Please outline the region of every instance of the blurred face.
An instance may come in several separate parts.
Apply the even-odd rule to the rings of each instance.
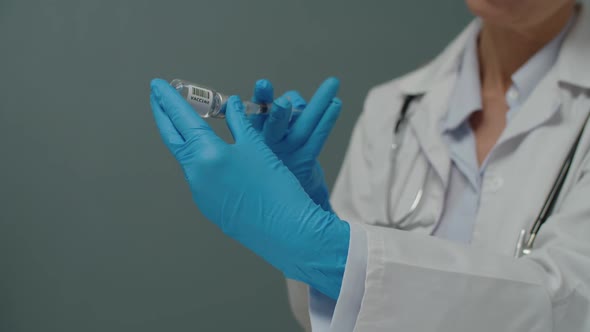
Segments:
[[[466,0],[467,5],[474,15],[481,17],[485,21],[491,24],[513,29],[528,29],[538,25],[558,14],[566,9],[573,7],[575,0]]]

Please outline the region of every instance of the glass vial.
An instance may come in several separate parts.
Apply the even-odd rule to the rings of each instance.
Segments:
[[[221,93],[203,85],[194,83],[185,80],[175,79],[170,83],[180,94],[195,110],[203,118],[225,118],[225,108],[224,106],[229,96]],[[248,101],[243,101],[245,113],[248,114],[257,114],[268,113],[271,104],[259,104]]]

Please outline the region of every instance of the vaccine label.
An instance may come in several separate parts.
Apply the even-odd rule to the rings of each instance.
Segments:
[[[213,93],[211,90],[205,89],[191,85],[187,87],[188,89],[187,101],[189,101],[198,113],[202,116],[207,116],[210,110],[212,105]]]

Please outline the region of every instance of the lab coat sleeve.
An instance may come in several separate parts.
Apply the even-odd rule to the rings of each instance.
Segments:
[[[590,331],[590,162],[586,160],[584,170],[572,189],[564,198],[561,206],[546,223],[540,232],[531,255],[517,259],[480,248],[463,246],[449,241],[429,236],[359,223],[364,228],[367,239],[367,264],[364,294],[354,330],[359,332],[412,331],[465,332],[472,331],[487,332],[506,331],[577,332]]]
[[[337,302],[312,288],[311,287],[309,297],[309,308],[311,323],[314,332],[343,331],[352,331],[354,327],[364,292],[364,287],[366,271],[367,246],[365,231],[359,225],[350,224],[351,235],[347,261],[340,294]]]

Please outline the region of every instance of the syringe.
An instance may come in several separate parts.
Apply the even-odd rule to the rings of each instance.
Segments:
[[[195,110],[202,118],[225,118],[224,105],[227,101],[229,96],[218,92],[206,86],[179,79],[174,79],[170,83]],[[260,104],[249,101],[243,101],[245,114],[263,114],[270,111],[271,104]],[[301,110],[293,108],[291,113],[301,112]]]

